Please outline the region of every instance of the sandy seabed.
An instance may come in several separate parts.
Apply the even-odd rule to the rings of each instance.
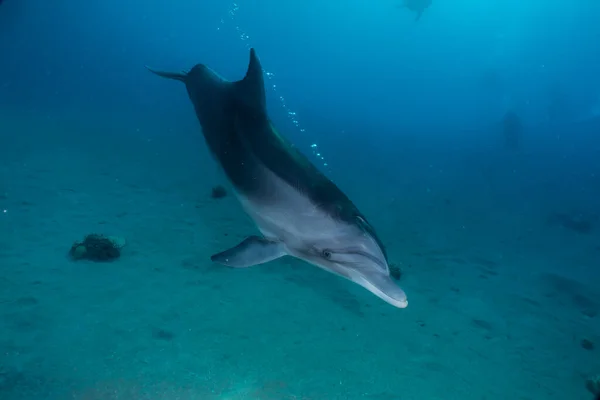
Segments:
[[[174,123],[122,122],[116,117],[62,118],[10,116],[0,118],[0,280],[0,399],[5,400],[193,399],[304,400],[366,399],[371,400],[584,400],[590,397],[584,380],[600,372],[599,349],[583,348],[583,339],[600,345],[598,280],[583,279],[600,259],[599,233],[581,234],[545,223],[543,215],[498,207],[485,196],[461,195],[460,191],[438,195],[415,189],[413,195],[395,193],[395,187],[359,177],[339,183],[378,229],[392,260],[403,269],[402,285],[408,294],[410,306],[403,310],[392,308],[358,286],[290,258],[238,271],[211,264],[209,255],[232,246],[256,230],[232,196],[219,200],[210,198],[211,187],[225,182],[208,155],[191,115],[178,133],[165,134]],[[66,255],[71,244],[91,232],[123,236],[129,241],[120,259],[111,263],[71,262]],[[348,183],[359,180],[363,186],[353,190]]]

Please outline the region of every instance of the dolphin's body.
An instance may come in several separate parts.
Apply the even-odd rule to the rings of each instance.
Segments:
[[[243,80],[233,82],[223,79],[205,65],[199,63],[186,73],[175,73],[150,70],[158,75],[184,82],[211,152],[225,172],[245,210],[257,225],[263,236],[249,236],[237,246],[211,257],[214,262],[240,268],[260,264],[288,255],[296,257],[355,282],[394,306],[402,308],[407,306],[406,294],[391,279],[386,253],[373,228],[346,195],[314,166],[301,153],[276,131],[267,114],[263,74],[259,60],[252,48],[248,70]]]

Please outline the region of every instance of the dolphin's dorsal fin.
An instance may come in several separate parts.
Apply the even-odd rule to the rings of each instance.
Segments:
[[[243,104],[257,111],[266,112],[266,99],[263,72],[262,67],[253,47],[250,51],[250,58],[247,71],[245,76],[242,80],[235,82],[236,95]]]

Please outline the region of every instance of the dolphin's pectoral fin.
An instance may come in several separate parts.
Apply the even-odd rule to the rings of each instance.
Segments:
[[[262,237],[254,236],[250,236],[234,247],[223,252],[216,254],[211,257],[211,261],[235,268],[244,268],[274,260],[287,254],[282,244],[278,242],[269,240]]]
[[[155,74],[164,78],[178,80],[184,82],[187,76],[187,72],[176,72],[162,71],[154,69],[148,66],[145,67],[151,72]]]

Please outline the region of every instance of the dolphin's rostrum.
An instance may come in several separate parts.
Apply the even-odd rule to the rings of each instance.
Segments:
[[[235,189],[236,194],[245,210],[257,225],[263,236],[250,236],[235,247],[210,257],[215,262],[237,268],[247,267],[267,262],[286,255],[291,255],[355,282],[394,306],[404,308],[408,305],[405,292],[391,279],[386,253],[372,226],[342,191],[316,168],[308,159],[276,131],[267,114],[263,72],[255,51],[251,48],[249,66],[244,79],[235,82],[227,81],[203,64],[196,65],[189,72],[177,73],[150,70],[160,76],[181,81],[185,84],[209,148]]]

